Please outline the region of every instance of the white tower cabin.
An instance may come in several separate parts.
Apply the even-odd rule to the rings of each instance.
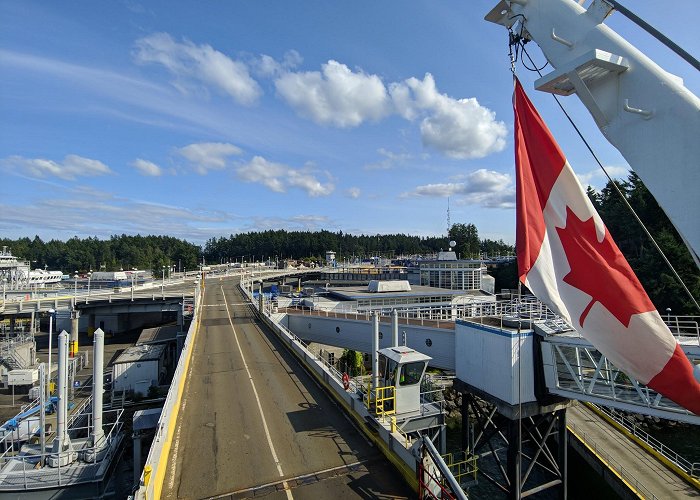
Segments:
[[[379,368],[380,386],[386,387],[393,386],[395,395],[396,415],[420,411],[420,393],[421,383],[428,362],[433,358],[405,346],[398,346],[379,350]]]

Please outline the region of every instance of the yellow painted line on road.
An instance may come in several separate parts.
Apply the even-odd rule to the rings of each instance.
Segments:
[[[590,403],[584,403],[586,406],[632,441],[658,460],[665,466],[695,488],[700,490],[700,480],[691,476],[685,471],[666,457],[652,447],[644,441],[640,439],[623,426]]]

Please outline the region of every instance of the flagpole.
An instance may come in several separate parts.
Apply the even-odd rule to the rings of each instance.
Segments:
[[[518,320],[517,336],[518,340],[518,425],[517,464],[515,471],[519,475],[515,484],[519,487],[515,498],[520,499],[521,497],[521,493],[520,489],[522,488],[520,477],[521,471],[522,449],[522,368],[521,349],[522,335],[521,337],[522,324],[521,307],[522,303],[521,299],[522,293],[521,287],[522,283],[518,280],[517,316]]]
[[[518,285],[516,311],[518,324],[517,328],[518,350],[518,423],[516,464],[509,465],[509,469],[515,472],[516,477],[512,478],[511,490],[517,500],[521,500],[521,492],[522,488],[521,481],[522,437],[522,377],[521,344],[521,292],[521,282],[518,278]],[[518,81],[516,73],[516,55],[513,51],[514,41],[514,36],[509,36],[509,47],[510,69],[513,76],[514,90]],[[513,447],[513,442],[508,444]]]

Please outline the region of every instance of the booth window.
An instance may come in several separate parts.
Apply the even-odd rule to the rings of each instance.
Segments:
[[[399,383],[400,386],[413,385],[419,383],[424,369],[425,363],[423,362],[413,362],[402,365],[400,374]]]

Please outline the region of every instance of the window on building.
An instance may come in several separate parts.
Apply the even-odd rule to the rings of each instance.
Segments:
[[[408,363],[402,366],[400,371],[399,384],[401,386],[414,385],[420,382],[420,379],[422,375],[425,364],[424,362],[415,362],[411,363]]]

